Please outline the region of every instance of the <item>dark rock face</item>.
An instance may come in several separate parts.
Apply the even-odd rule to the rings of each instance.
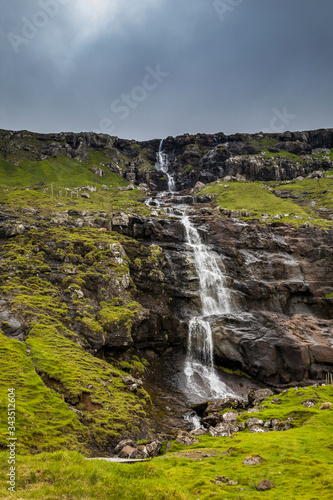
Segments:
[[[333,148],[333,129],[302,132],[287,132],[280,134],[235,134],[228,137],[222,133],[210,134],[185,135],[166,138],[162,144],[169,160],[169,169],[175,178],[177,190],[192,188],[199,181],[205,184],[226,176],[236,177],[240,176],[248,180],[277,181],[292,179],[301,176],[305,176],[316,171],[324,171],[332,169],[333,163],[327,156],[317,156],[316,151]],[[12,154],[20,158],[27,158],[33,160],[41,160],[62,155],[75,159],[81,162],[89,159],[89,153],[93,151],[103,151],[108,159],[105,164],[96,165],[96,175],[103,175],[103,169],[107,168],[123,177],[129,182],[138,185],[143,182],[152,190],[167,190],[167,181],[163,173],[155,170],[156,155],[161,141],[157,139],[149,141],[139,142],[132,140],[124,140],[103,134],[85,133],[36,134],[25,131],[16,132],[10,131],[0,131],[0,151],[6,158]]]

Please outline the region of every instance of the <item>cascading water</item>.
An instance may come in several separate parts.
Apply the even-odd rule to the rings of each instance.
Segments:
[[[160,143],[159,148],[157,155],[157,161],[155,165],[155,168],[159,171],[161,171],[166,175],[168,183],[168,191],[172,193],[175,192],[176,187],[175,184],[174,178],[169,174],[168,169],[169,164],[167,156],[163,151],[163,144],[164,140],[162,139]]]
[[[188,216],[184,215],[182,220],[186,233],[186,241],[193,253],[194,263],[199,279],[199,288],[201,303],[201,315],[190,319],[189,326],[187,353],[185,363],[186,384],[188,392],[202,398],[234,396],[233,392],[220,380],[214,367],[213,350],[213,341],[211,328],[208,317],[214,315],[221,315],[230,312],[230,298],[226,283],[226,279],[219,266],[215,255],[202,241],[197,230],[192,224]]]
[[[194,398],[214,398],[232,396],[236,396],[220,379],[214,367],[213,350],[213,340],[209,317],[215,315],[221,315],[230,312],[230,298],[226,283],[226,279],[218,264],[215,254],[203,243],[197,230],[191,222],[187,214],[185,205],[177,205],[177,213],[181,214],[181,221],[185,229],[187,245],[193,255],[195,268],[199,279],[199,287],[201,303],[201,315],[193,318],[189,321],[187,353],[185,363],[185,378],[186,392]],[[163,151],[163,140],[161,140],[157,156],[156,169],[166,175],[168,182],[168,190],[170,194],[174,193],[176,188],[173,176],[168,172],[169,162],[167,156]],[[175,215],[173,209],[169,207],[167,212]],[[147,205],[152,205],[152,199],[148,200]],[[155,198],[154,204],[160,207],[160,200],[157,205]],[[198,423],[193,421],[194,426]]]

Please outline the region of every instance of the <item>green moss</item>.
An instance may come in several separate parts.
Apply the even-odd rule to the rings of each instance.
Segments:
[[[53,450],[61,448],[84,450],[88,440],[88,429],[80,423],[75,413],[70,410],[59,394],[44,385],[42,381],[35,371],[35,367],[31,359],[27,355],[26,346],[21,342],[7,339],[0,330],[0,359],[2,370],[2,374],[0,382],[0,399],[4,405],[7,398],[8,388],[12,387],[16,389],[16,435],[18,439],[17,448],[18,453],[24,453],[28,451],[35,453],[44,450]],[[0,420],[0,447],[6,447],[7,443],[6,437],[7,433],[5,417]]]
[[[326,293],[325,298],[333,298],[333,292],[327,294]]]
[[[136,421],[136,418],[140,417],[143,410],[139,397],[129,392],[121,378],[121,372],[104,361],[96,358],[87,352],[80,346],[59,334],[56,328],[43,325],[37,323],[33,323],[26,342],[31,349],[30,356],[38,372],[47,380],[52,380],[60,393],[64,395],[65,400],[72,404],[76,404],[78,408],[85,413],[85,421],[89,424],[90,436],[101,448],[106,446],[123,432],[127,422]]]
[[[107,328],[111,326],[115,323],[124,322],[134,319],[137,314],[142,310],[142,306],[137,302],[133,302],[129,303],[124,306],[117,305],[119,300],[120,299],[116,298],[108,302],[102,302],[101,304],[102,308],[98,315],[98,318],[101,323],[103,327]]]

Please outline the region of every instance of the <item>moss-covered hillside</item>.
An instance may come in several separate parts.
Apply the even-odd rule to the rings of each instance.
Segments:
[[[293,427],[286,431],[268,431],[264,433],[253,433],[248,430],[226,437],[199,436],[196,444],[185,446],[175,441],[169,443],[168,452],[149,463],[130,465],[123,465],[99,461],[86,461],[81,454],[73,452],[44,453],[33,457],[19,457],[19,475],[16,493],[7,498],[44,499],[111,499],[118,500],[147,499],[207,500],[211,498],[235,500],[257,500],[263,498],[273,500],[296,499],[312,500],[316,498],[326,500],[332,497],[333,444],[332,438],[333,410],[320,410],[322,403],[333,399],[333,386],[293,389],[270,398],[262,403],[267,409],[258,409],[256,414],[244,412],[239,415],[238,420],[245,420],[253,416],[265,421],[272,418],[284,420],[290,416]],[[270,481],[272,488],[266,491],[256,490],[262,480]],[[6,473],[6,453],[1,452],[1,475]],[[308,408],[301,404],[310,399],[315,406]],[[4,484],[0,492],[7,499]],[[257,463],[249,466],[247,462]]]

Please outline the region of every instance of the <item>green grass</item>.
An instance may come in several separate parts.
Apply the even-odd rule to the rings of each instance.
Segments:
[[[332,499],[333,439],[331,431],[333,423],[333,411],[319,409],[321,403],[333,400],[333,386],[293,389],[277,396],[281,400],[280,404],[273,404],[271,398],[261,404],[269,407],[255,414],[244,413],[239,419],[244,420],[253,416],[264,419],[272,417],[284,419],[288,416],[294,416],[294,428],[283,432],[274,431],[263,434],[253,434],[247,430],[228,437],[215,438],[208,436],[199,436],[199,442],[189,447],[173,442],[170,452],[147,463],[131,465],[114,464],[101,461],[87,461],[78,453],[66,451],[29,457],[19,455],[17,491],[10,498],[40,499],[116,499],[125,500],[140,499],[144,500],[159,499],[207,500],[211,498],[231,500],[255,500],[263,498],[271,500],[299,499],[310,500],[319,499],[328,500]],[[262,479],[269,479],[276,487],[264,493],[256,491],[256,487]],[[257,453],[264,459],[258,466],[243,465],[244,458]],[[217,476],[225,476],[239,484],[233,486],[213,484]],[[1,473],[3,477],[8,466],[6,462],[6,451],[0,454]],[[317,405],[312,408],[306,408],[300,403],[307,399],[317,399]],[[0,494],[6,495],[4,483]],[[303,414],[302,418],[296,418],[299,413]]]
[[[226,182],[222,184],[215,182],[205,187],[200,193],[214,195],[216,195],[214,204],[223,208],[238,211],[248,211],[259,216],[263,213],[276,214],[290,214],[301,215],[307,218],[308,212],[304,209],[292,201],[283,199],[277,197],[271,192],[266,189],[261,188],[262,183],[254,182],[255,183],[243,182]],[[228,184],[228,188],[223,187]]]
[[[0,185],[7,188],[12,187],[28,186],[42,182],[46,184],[54,183],[60,186],[71,188],[88,185],[99,186],[103,184],[117,186],[124,186],[128,184],[122,177],[110,171],[109,167],[100,167],[99,163],[106,162],[111,163],[110,159],[108,159],[101,153],[96,152],[90,154],[90,160],[82,163],[77,160],[63,156],[59,156],[40,161],[33,161],[25,159],[21,159],[17,161],[0,160]],[[100,177],[89,170],[95,166],[102,168],[105,173],[105,177]]]
[[[333,179],[323,179],[307,179],[303,181],[285,184],[280,182],[237,182],[215,182],[207,185],[200,193],[214,195],[213,204],[225,209],[239,211],[246,211],[254,214],[249,218],[260,218],[264,213],[268,215],[267,223],[276,220],[273,215],[283,215],[280,221],[287,223],[291,223],[297,226],[309,220],[312,225],[317,225],[326,228],[333,227],[333,222],[324,218],[318,209],[322,207],[327,208],[333,208]],[[293,194],[302,195],[297,199],[288,199],[280,198],[266,188],[266,186],[270,186],[275,189],[280,190],[289,190]],[[315,208],[309,204],[312,200],[317,202]],[[295,216],[302,216],[302,219],[295,219]]]

